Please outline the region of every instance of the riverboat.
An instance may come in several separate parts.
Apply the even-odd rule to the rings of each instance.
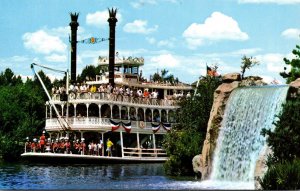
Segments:
[[[45,130],[51,142],[48,146],[54,142],[66,142],[66,140],[73,142],[85,142],[86,148],[80,152],[64,151],[64,153],[55,153],[52,148],[46,146],[45,153],[33,152],[26,152],[21,155],[25,158],[30,158],[43,159],[48,158],[55,159],[60,158],[69,161],[76,159],[90,161],[123,162],[162,162],[167,159],[165,150],[163,148],[164,135],[169,131],[176,122],[175,114],[180,108],[178,105],[179,100],[189,96],[192,86],[182,83],[165,83],[141,80],[139,73],[140,66],[144,65],[144,58],[128,58],[116,59],[115,65],[118,69],[115,73],[115,87],[111,91],[109,85],[108,72],[97,75],[95,80],[86,81],[86,86],[88,90],[79,90],[83,87],[71,84],[67,95],[54,90],[50,100],[46,102],[46,123]],[[107,148],[106,143],[109,138],[114,144],[112,152],[113,157],[108,157],[106,152]],[[108,66],[107,58],[103,57],[99,57],[98,62],[100,66]],[[90,143],[98,144],[101,140],[102,145],[95,151],[88,148]]]
[[[188,84],[177,81],[167,82],[160,82],[143,78],[140,67],[144,66],[144,59],[140,57],[127,57],[119,58],[114,52],[114,33],[111,32],[109,47],[109,57],[98,56],[98,63],[103,70],[94,79],[88,80],[83,84],[78,84],[72,77],[72,62],[71,65],[71,82],[69,86],[68,74],[67,76],[66,88],[53,89],[52,94],[48,93],[41,79],[34,69],[37,64],[32,64],[32,68],[35,74],[39,79],[49,99],[46,103],[46,119],[45,132],[48,137],[45,140],[45,148],[37,152],[33,148],[29,149],[25,147],[25,151],[21,156],[26,159],[44,161],[50,161],[59,160],[69,162],[102,162],[104,163],[115,162],[119,163],[124,162],[163,162],[167,160],[167,156],[163,145],[164,137],[176,123],[176,113],[180,108],[178,104],[179,100],[189,96],[192,92],[192,87]],[[116,13],[113,9],[110,12],[110,17],[114,17]],[[113,145],[111,148],[106,144],[109,139]],[[71,24],[77,25],[72,20]],[[76,50],[76,45],[71,49]],[[59,149],[59,144],[64,146]]]

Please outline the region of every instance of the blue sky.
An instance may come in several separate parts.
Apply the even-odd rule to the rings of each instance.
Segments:
[[[33,62],[64,70],[70,68],[70,58],[68,41],[70,30],[70,12],[79,12],[79,22],[78,41],[92,36],[103,38],[108,38],[107,8],[113,7],[118,9],[118,20],[116,30],[116,49],[120,57],[136,56],[145,58],[145,64],[142,69],[146,78],[158,70],[166,69],[181,81],[191,83],[197,80],[200,75],[205,75],[207,65],[218,65],[218,73],[223,74],[234,72],[240,72],[241,59],[243,55],[254,57],[261,63],[245,73],[245,75],[259,75],[269,82],[274,79],[285,82],[279,75],[285,65],[282,59],[285,57],[292,58],[291,52],[299,42],[300,26],[300,0],[88,0],[53,0],[49,1],[37,0],[0,0],[0,21],[1,25],[0,36],[0,72],[7,68],[11,68],[15,74],[25,77],[33,75],[29,65]],[[77,73],[81,72],[86,65],[97,64],[97,56],[108,56],[108,41],[92,45],[84,44],[78,44],[78,60]],[[61,77],[57,74],[45,71],[51,78]]]

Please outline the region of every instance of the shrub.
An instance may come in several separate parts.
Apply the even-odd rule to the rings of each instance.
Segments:
[[[297,160],[289,161],[285,161],[281,163],[277,163],[272,165],[268,168],[268,170],[262,179],[259,179],[260,184],[264,190],[291,190],[300,189],[300,161],[298,158]]]

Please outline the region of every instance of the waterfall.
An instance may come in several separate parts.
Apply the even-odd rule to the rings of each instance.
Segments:
[[[262,149],[266,147],[266,139],[261,134],[261,130],[264,128],[274,130],[274,120],[276,120],[276,115],[281,111],[282,105],[285,102],[288,88],[288,86],[264,86],[262,87],[249,87],[237,88],[232,92],[226,105],[225,111],[218,138],[213,160],[212,172],[209,180],[202,183],[203,184],[209,184],[208,189],[214,184],[213,188],[219,184],[219,186],[225,185],[230,188],[228,185],[232,184],[231,189],[238,189],[245,188],[254,189],[254,174],[256,162]],[[242,187],[235,187],[238,185]]]

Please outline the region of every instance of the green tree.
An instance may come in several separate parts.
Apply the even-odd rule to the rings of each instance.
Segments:
[[[249,69],[256,65],[260,64],[259,63],[255,58],[251,57],[246,57],[245,54],[242,58],[241,67],[241,78],[244,79],[244,75],[246,71],[246,69]]]
[[[10,160],[18,158],[23,151],[25,137],[34,135],[40,132],[44,127],[44,108],[45,98],[43,95],[40,84],[29,79],[25,83],[21,82],[15,83],[9,83],[0,86],[0,138],[1,142],[0,153],[5,160]],[[14,75],[9,75],[10,77],[6,76],[6,81],[10,82],[14,81]]]
[[[170,82],[171,84],[178,83],[178,78],[175,78],[173,74],[169,74],[169,71],[165,69],[163,69],[162,71],[161,69],[160,75],[158,72],[153,74],[152,79],[153,81],[164,82]]]
[[[286,79],[286,83],[289,83],[295,80],[300,77],[300,46],[298,45],[296,45],[296,49],[293,50],[292,53],[294,56],[294,58],[290,60],[286,58],[283,59],[286,65],[290,66],[291,68],[290,72],[287,73],[286,70],[288,68],[284,67],[284,72],[281,72],[280,75],[284,78]]]
[[[268,137],[267,140],[268,145],[270,146],[274,153],[273,156],[274,161],[280,161],[287,160],[291,161],[297,158],[300,158],[300,98],[298,97],[287,101],[283,106],[282,112],[278,117],[278,121],[275,122],[275,129],[274,131],[263,129],[262,132],[263,135]]]
[[[11,86],[16,85],[22,83],[22,80],[20,76],[15,76],[12,70],[8,68],[3,72],[1,72],[0,77],[0,85],[9,85]]]
[[[295,98],[290,98],[283,106],[282,112],[278,116],[278,121],[275,122],[275,127],[274,131],[263,129],[261,134],[267,137],[267,143],[272,149],[273,153],[268,159],[267,163],[268,169],[266,173],[263,178],[259,180],[261,185],[263,189],[269,190],[286,189],[300,189],[300,184],[299,180],[300,174],[300,96]]]
[[[219,77],[212,77],[208,76],[206,77],[202,77],[199,83],[197,90],[198,93],[194,96],[185,100],[180,103],[181,108],[177,115],[177,119],[178,125],[172,128],[171,132],[166,135],[166,140],[164,146],[170,159],[165,163],[165,170],[168,175],[192,175],[193,173],[192,160],[195,155],[201,153],[203,141],[204,141],[211,108],[213,103],[213,95],[216,88],[220,85],[221,81]]]

